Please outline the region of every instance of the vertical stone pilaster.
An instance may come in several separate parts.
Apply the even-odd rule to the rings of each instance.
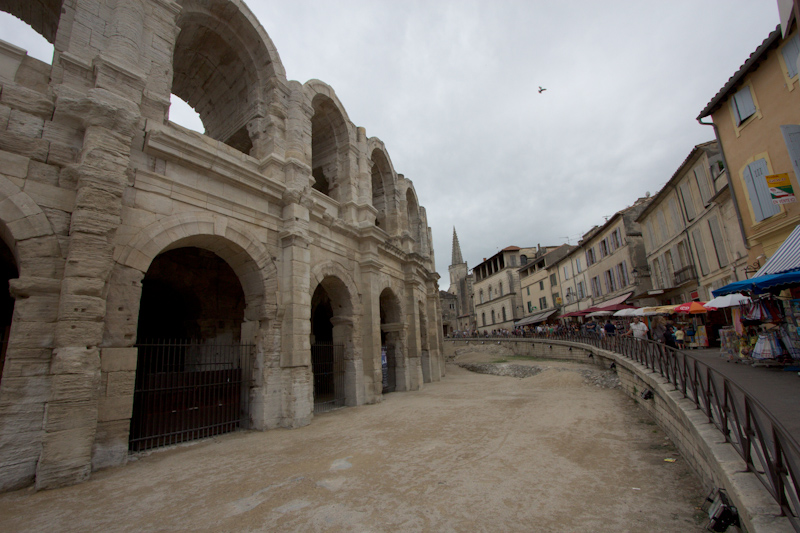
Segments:
[[[380,295],[379,276],[381,265],[377,260],[377,253],[373,253],[370,259],[364,260],[360,263],[361,279],[361,289],[363,297],[362,308],[362,342],[364,386],[364,402],[369,403],[375,402],[382,396],[382,377],[380,311]]]
[[[75,206],[71,219],[69,250],[62,283],[51,367],[51,388],[45,412],[43,446],[36,473],[36,488],[50,488],[71,484],[87,479],[91,471],[92,450],[98,419],[98,396],[101,373],[100,349],[105,325],[107,285],[113,266],[112,239],[120,223],[122,191],[126,185],[131,143],[139,117],[138,106],[129,100],[102,89],[91,89],[83,99],[59,99],[57,111],[81,120],[85,126],[84,142],[78,164],[72,169],[78,177]]]

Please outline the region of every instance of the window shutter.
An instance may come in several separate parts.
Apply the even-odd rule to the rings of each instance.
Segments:
[[[669,205],[673,222],[675,233],[680,232],[684,227],[682,218],[677,204],[677,200],[674,196],[669,199]]]
[[[663,254],[658,257],[658,259],[663,278],[663,284],[664,288],[669,288],[673,286],[673,282],[674,280],[670,278],[670,274],[667,265],[665,254]]]
[[[760,204],[755,186],[753,182],[753,178],[749,166],[743,169],[743,175],[744,179],[750,199],[750,203],[755,217],[755,222],[759,222],[765,218],[761,210]]]
[[[682,269],[684,266],[682,263],[680,253],[677,245],[673,245],[671,249],[671,253],[673,266],[674,271],[676,272]]]
[[[688,181],[683,181],[680,186],[681,195],[683,199],[684,207],[687,219],[687,220],[691,221],[696,217],[696,213]]]
[[[630,284],[629,275],[628,277],[627,263],[624,259],[621,265],[621,266],[623,273],[625,285],[626,286]]]
[[[800,125],[782,125],[781,129],[784,139],[792,164],[795,174],[795,180],[800,176]]]
[[[762,214],[764,220],[780,212],[780,206],[773,203],[771,195],[765,178],[768,173],[768,167],[765,159],[759,159],[748,166],[751,172],[752,179]]]
[[[695,168],[693,172],[695,176],[704,206],[709,203],[711,196],[708,185],[708,182],[706,174],[703,168]]]
[[[716,254],[720,268],[727,266],[729,262],[722,234],[719,225],[716,215],[709,218],[709,227]]]
[[[734,107],[736,111],[737,125],[739,125],[756,112],[756,108],[748,85],[734,95]]]
[[[790,78],[797,76],[798,73],[797,68],[797,59],[800,52],[800,37],[796,34],[793,38],[792,37],[782,49],[782,54],[787,67],[787,70]]]
[[[660,229],[660,233],[662,242],[668,240],[669,236],[665,218],[663,210],[659,210],[657,214],[657,218]]]
[[[701,233],[699,228],[692,231],[692,236],[694,241],[697,254],[698,261],[700,265],[702,275],[707,275],[709,271],[708,266],[704,245]]]

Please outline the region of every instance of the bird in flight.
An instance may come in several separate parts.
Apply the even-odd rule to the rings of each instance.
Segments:
[[[539,85],[538,91],[540,94],[547,90],[547,89],[540,86]]]

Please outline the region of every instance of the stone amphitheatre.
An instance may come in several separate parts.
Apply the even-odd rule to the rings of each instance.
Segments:
[[[240,0],[0,0],[0,9],[23,20],[55,46],[52,65],[35,60],[11,44],[0,43],[0,286],[9,288],[0,298],[4,360],[0,382],[0,489],[60,487],[86,480],[95,470],[126,463],[131,452],[247,428],[254,430],[305,427],[320,410],[381,402],[385,391],[415,391],[443,376],[441,315],[430,230],[411,181],[395,171],[386,145],[352,123],[332,87],[319,80],[287,81],[277,50],[249,9]],[[192,132],[169,121],[171,93],[189,103],[201,116],[206,134]]]

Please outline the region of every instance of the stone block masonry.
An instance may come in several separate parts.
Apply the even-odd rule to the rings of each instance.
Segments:
[[[384,393],[380,355],[387,346],[392,355],[389,371],[398,391],[419,389],[444,373],[438,283],[427,219],[411,181],[393,169],[386,145],[351,122],[333,88],[318,80],[303,83],[288,80],[274,44],[248,8],[239,0],[84,1],[77,3],[43,0],[30,5],[0,0],[0,8],[18,16],[55,45],[54,65],[34,60],[12,45],[0,42],[0,287],[9,285],[7,296],[0,290],[0,334],[5,330],[0,386],[0,490],[58,487],[86,480],[94,470],[127,462],[131,422],[150,415],[137,406],[137,392],[148,379],[209,380],[219,371],[243,373],[241,391],[225,396],[237,418],[219,425],[264,430],[310,424],[327,379],[310,354],[315,346],[333,343],[341,347],[342,360],[329,362],[342,376],[341,405],[351,406],[380,402]],[[195,410],[216,408],[175,389],[164,396],[165,412],[189,412],[157,429],[164,432],[181,431]],[[169,121],[169,101],[173,93],[198,110],[207,134],[193,133]],[[186,343],[160,362],[149,361],[139,345],[150,338]],[[240,359],[208,346],[245,346]]]

